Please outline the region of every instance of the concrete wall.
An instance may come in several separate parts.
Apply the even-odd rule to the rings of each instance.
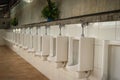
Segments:
[[[44,6],[46,3],[45,1],[41,0],[33,0],[33,2],[31,3],[27,3],[21,0],[20,4],[19,4],[11,10],[11,17],[17,16],[16,17],[18,18],[19,24],[20,25],[30,23],[39,22],[43,20],[44,20],[41,16],[41,10]]]
[[[119,10],[120,8],[120,0],[114,0],[116,1],[110,0],[53,0],[56,1],[58,3],[60,11],[60,18],[65,18],[72,17],[76,16],[89,14],[101,12],[116,10]],[[19,21],[19,25],[24,24],[38,22],[39,22],[46,20],[42,17],[41,16],[41,11],[46,4],[47,4],[46,1],[47,0],[33,0],[33,2],[29,3],[27,3],[21,0],[20,4],[19,4],[11,10],[11,17],[15,16],[18,17]]]

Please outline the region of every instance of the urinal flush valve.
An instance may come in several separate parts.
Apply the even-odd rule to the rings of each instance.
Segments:
[[[49,35],[48,30],[50,30],[50,25],[46,25],[45,28],[45,35]]]
[[[81,24],[82,30],[82,32],[81,37],[85,37],[85,33],[84,35],[85,30],[84,30],[87,25],[88,27],[88,22],[85,22]]]
[[[59,27],[60,31],[59,34],[61,37],[62,33],[62,27],[66,27],[65,26],[64,24],[60,24]]]

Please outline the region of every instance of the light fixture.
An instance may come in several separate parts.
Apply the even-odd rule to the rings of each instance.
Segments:
[[[28,3],[30,3],[34,0],[22,0]]]

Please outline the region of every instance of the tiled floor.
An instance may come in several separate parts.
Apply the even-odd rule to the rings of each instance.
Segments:
[[[19,56],[14,52],[7,47],[3,46],[5,47],[0,47],[0,80],[48,80],[47,78],[38,71],[32,66]]]

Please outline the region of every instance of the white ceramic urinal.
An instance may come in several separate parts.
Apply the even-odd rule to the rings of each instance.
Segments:
[[[50,54],[48,58],[48,61],[55,62],[57,63],[56,67],[59,68],[64,66],[63,62],[64,63],[67,62],[68,56],[67,58],[68,53],[67,55],[68,51],[68,37],[63,36],[60,36],[56,37],[52,37],[50,41],[50,47],[51,45],[50,50]]]
[[[42,36],[41,35],[37,35],[37,43],[36,41],[37,44],[36,51],[35,55],[37,56],[41,56],[42,46]]]
[[[34,52],[33,45],[33,36],[34,36],[33,32],[33,28],[30,29],[30,34],[28,35],[29,37],[29,41],[28,46],[29,44],[28,51],[29,53],[33,53]]]
[[[48,55],[49,57],[50,49],[50,36],[49,35],[46,35],[42,36],[42,48],[41,55],[43,59],[43,60],[47,60]]]
[[[30,42],[30,37],[29,39],[30,33],[30,29],[28,28],[26,28],[24,36],[24,47],[22,47],[26,50],[28,50]]]
[[[11,37],[12,35],[11,40],[12,44],[14,44],[14,34],[12,29],[11,31]]]
[[[11,39],[11,30],[9,30],[8,34],[9,32],[9,37],[8,37],[10,44],[12,42]]]
[[[88,76],[91,70],[92,72],[93,68],[93,58],[94,54],[93,56],[94,52],[94,39],[92,38],[87,38],[83,37],[85,38],[70,38],[69,41],[69,50],[68,63],[66,67],[68,70],[73,71],[78,73],[78,77],[81,78],[83,78],[84,76],[84,78]]]
[[[21,43],[21,31],[22,30],[18,29],[18,47],[20,47]]]
[[[21,35],[22,36],[21,43],[21,48],[24,48],[24,39],[25,33],[25,29],[23,27]]]
[[[9,37],[9,42],[12,43],[12,38],[11,40],[12,36],[12,33],[10,29],[9,32],[8,31],[9,35],[8,39]]]
[[[14,45],[16,45],[16,29],[14,29]]]
[[[21,48],[22,46],[22,36],[23,38],[22,34],[22,30],[20,28],[18,34],[19,32],[19,42],[18,47]]]
[[[16,41],[15,45],[18,46],[19,39],[18,30],[17,28],[16,31]]]
[[[20,40],[20,30],[18,28],[17,33],[17,45],[19,48]]]
[[[33,45],[32,48],[35,53],[36,53],[38,45],[38,37],[37,33],[38,35],[37,29],[38,28],[34,27],[32,33],[32,39],[33,37],[32,41]]]
[[[35,56],[41,56],[42,46],[42,40],[41,31],[40,30],[42,29],[38,28],[38,30],[37,28],[38,32],[36,36],[37,37],[36,44],[37,45],[36,50]]]
[[[16,33],[15,35],[15,29],[13,29],[13,44],[15,44],[15,37]]]
[[[19,47],[22,48],[23,46],[23,39],[24,33],[24,29],[21,29],[20,34],[20,42]]]

